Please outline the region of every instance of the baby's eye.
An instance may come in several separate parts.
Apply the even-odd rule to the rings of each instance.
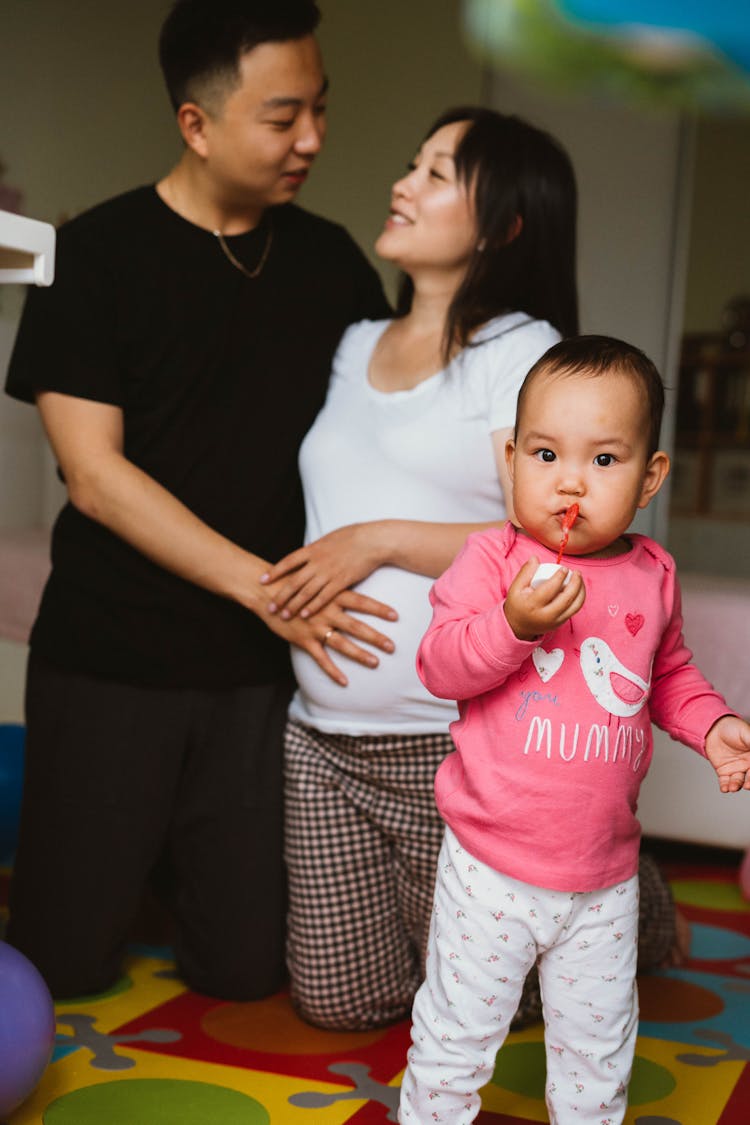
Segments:
[[[614,455],[607,453],[603,453],[595,456],[594,463],[600,467],[606,467],[614,463],[616,459],[615,459]]]
[[[446,177],[437,170],[435,169],[430,169],[430,175],[431,177],[441,181],[445,181]]]
[[[550,463],[556,461],[556,454],[551,450],[546,448],[535,451],[534,456],[538,459],[546,463]]]

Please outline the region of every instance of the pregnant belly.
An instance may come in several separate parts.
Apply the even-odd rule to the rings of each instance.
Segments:
[[[416,715],[434,711],[453,717],[451,706],[430,696],[418,678],[415,667],[416,650],[432,616],[428,598],[432,579],[391,568],[382,568],[360,585],[357,590],[394,607],[400,616],[397,622],[387,622],[377,618],[357,615],[393,640],[396,649],[392,655],[372,648],[380,660],[377,669],[367,668],[334,652],[331,656],[347,677],[348,685],[343,688],[332,681],[307,654],[298,649],[292,649],[294,671],[308,711],[311,715],[326,715],[330,717],[359,716],[378,721],[390,713]]]

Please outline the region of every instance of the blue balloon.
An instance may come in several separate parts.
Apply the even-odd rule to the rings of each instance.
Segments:
[[[12,860],[17,842],[23,780],[25,728],[18,724],[0,724],[0,864],[8,863]]]
[[[709,4],[704,0],[559,0],[561,11],[571,17],[613,28],[651,28],[665,35],[671,31],[682,32],[695,37],[696,42],[712,46],[750,73],[750,21],[748,17],[747,0],[714,0]]]
[[[609,0],[462,0],[464,25],[472,47],[498,68],[518,71],[549,85],[590,92],[613,100],[716,112],[750,112],[750,22],[746,0]]]
[[[51,1058],[55,1037],[55,1018],[53,1001],[43,978],[29,960],[13,947],[0,941],[0,1116],[7,1116],[30,1095],[40,1080]]]

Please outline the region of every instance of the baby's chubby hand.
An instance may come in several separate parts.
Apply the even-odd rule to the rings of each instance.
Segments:
[[[707,734],[705,744],[706,757],[716,770],[721,792],[731,793],[750,789],[750,723],[736,715],[728,714],[716,721]]]
[[[557,628],[579,611],[585,600],[585,587],[581,574],[562,567],[549,578],[532,588],[531,581],[539,564],[538,558],[532,555],[522,567],[511,584],[504,605],[504,613],[513,632],[518,639],[531,641]],[[571,579],[565,584],[569,573]]]

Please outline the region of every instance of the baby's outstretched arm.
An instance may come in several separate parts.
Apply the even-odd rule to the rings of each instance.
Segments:
[[[504,605],[505,617],[518,640],[530,641],[557,628],[581,609],[585,600],[585,586],[580,573],[562,568],[535,588],[530,585],[540,561],[533,555],[522,567],[511,584]],[[564,585],[568,572],[571,579]]]
[[[736,792],[742,789],[750,790],[750,724],[736,715],[725,715],[714,723],[707,736],[705,746],[707,758],[713,766],[718,776],[721,792]]]

